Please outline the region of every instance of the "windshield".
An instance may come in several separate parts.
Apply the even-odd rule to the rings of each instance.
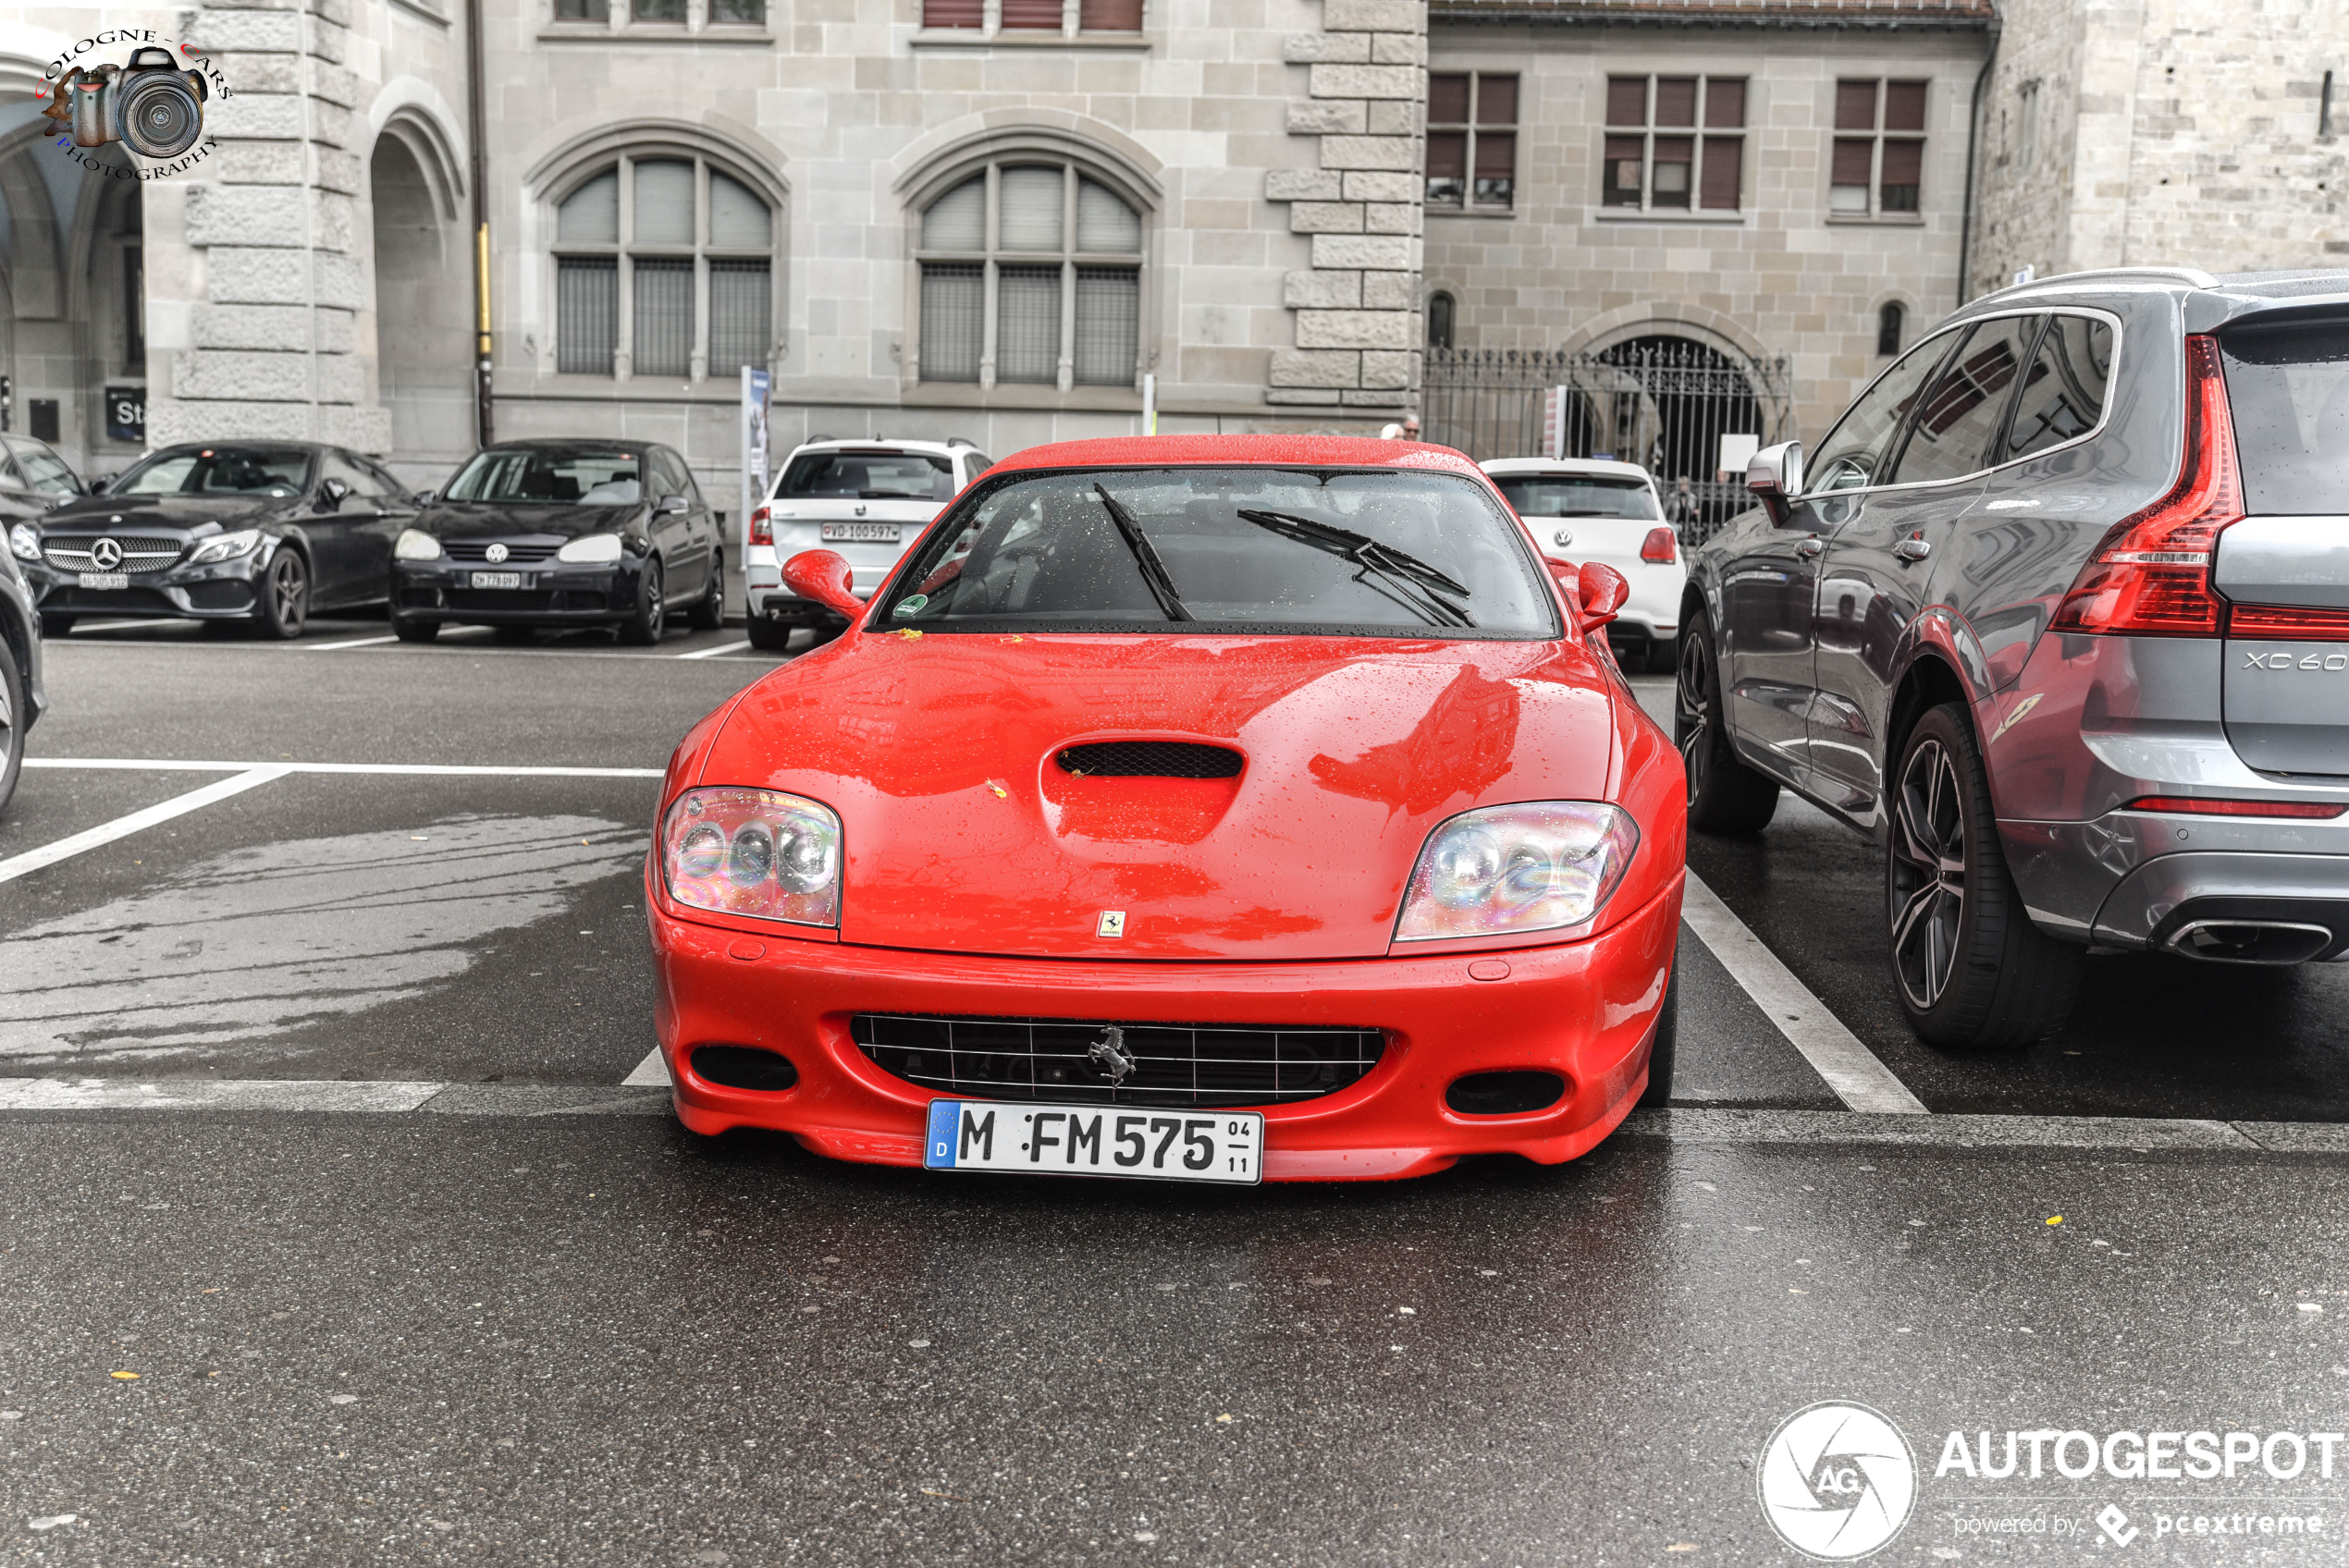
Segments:
[[[2257,514],[2337,515],[2349,490],[2349,319],[2310,319],[2297,314],[2282,322],[2236,326],[2220,336],[2228,398],[2249,512]]]
[[[160,453],[129,470],[111,489],[115,495],[240,495],[284,498],[299,494],[307,482],[311,454],[298,447],[222,447]]]
[[[944,502],[954,494],[952,462],[948,458],[888,450],[849,450],[804,453],[791,460],[776,489],[775,497],[932,501]]]
[[[1494,483],[1521,517],[1617,517],[1648,521],[1661,521],[1651,486],[1643,480],[1593,475],[1562,474],[1495,475]]]
[[[641,498],[640,457],[636,453],[603,448],[529,447],[485,450],[471,460],[444,493],[449,500],[609,506],[632,505]]]
[[[990,484],[931,533],[892,586],[875,630],[1189,631],[1527,639],[1559,635],[1554,603],[1520,532],[1476,484],[1461,477],[1422,472],[1237,468],[1088,471],[1015,475]]]

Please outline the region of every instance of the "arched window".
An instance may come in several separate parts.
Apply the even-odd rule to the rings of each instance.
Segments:
[[[1905,312],[1899,302],[1887,302],[1879,309],[1876,352],[1880,356],[1897,356],[1901,350]]]
[[[691,379],[734,375],[743,366],[764,367],[772,341],[774,214],[764,196],[703,158],[663,153],[625,157],[575,187],[558,205],[556,366],[560,373]]]
[[[1426,312],[1426,338],[1428,347],[1433,349],[1449,349],[1454,347],[1456,300],[1448,292],[1438,291],[1430,296]]]
[[[929,202],[920,215],[916,255],[920,270],[919,377],[927,381],[1131,386],[1136,377],[1140,320],[1141,214],[1117,192],[1068,164],[1004,159],[959,182]]]

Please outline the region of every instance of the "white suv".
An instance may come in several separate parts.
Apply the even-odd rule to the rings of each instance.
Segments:
[[[1670,671],[1674,667],[1679,617],[1687,570],[1674,529],[1666,523],[1651,475],[1637,465],[1608,459],[1494,459],[1481,464],[1531,530],[1546,557],[1566,562],[1599,561],[1618,570],[1630,585],[1630,596],[1608,631],[1619,660],[1628,670]]]
[[[836,551],[850,563],[855,594],[867,599],[949,500],[994,461],[966,441],[928,442],[878,438],[818,439],[797,447],[781,466],[766,499],[752,511],[745,557],[747,633],[755,647],[781,651],[795,627],[814,628],[819,642],[836,634],[845,624],[838,614],[790,593],[781,582],[781,565],[800,551],[820,548]]]

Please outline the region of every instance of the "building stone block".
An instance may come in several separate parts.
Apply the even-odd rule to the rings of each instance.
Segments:
[[[307,303],[311,298],[309,256],[299,249],[263,249],[215,244],[205,257],[212,301],[237,303]]]
[[[359,259],[350,255],[314,252],[316,285],[314,298],[316,304],[357,311],[368,308],[371,302],[365,268]]]
[[[204,165],[223,184],[246,185],[268,184],[299,186],[304,182],[305,167],[301,146],[298,142],[240,141],[223,142]]]
[[[359,95],[357,80],[353,72],[344,67],[326,62],[313,64],[310,90],[314,95],[346,108],[355,104]]]
[[[304,19],[303,35],[305,51],[314,57],[331,62],[339,63],[345,59],[346,34],[344,29],[314,17]]]
[[[1312,389],[1273,386],[1264,393],[1265,402],[1284,405],[1338,406],[1344,398],[1339,389]]]
[[[1346,351],[1316,351],[1296,349],[1273,351],[1269,380],[1273,387],[1332,388],[1359,386],[1360,353]]]
[[[348,29],[351,19],[349,0],[309,0],[305,7],[321,21],[338,29]]]
[[[1284,276],[1284,305],[1299,309],[1358,309],[1363,302],[1363,274],[1350,271],[1322,272],[1292,269]],[[1384,277],[1391,275],[1378,274],[1373,277]]]
[[[1367,105],[1359,100],[1295,102],[1287,105],[1285,129],[1292,134],[1335,134],[1360,135],[1368,129]]]
[[[228,11],[210,6],[201,11],[188,39],[204,53],[215,55],[238,51],[300,52],[302,34],[301,18],[292,12]]]
[[[301,246],[304,241],[304,195],[301,187],[279,184],[191,187],[187,201],[187,236],[190,243],[201,246],[229,245],[270,245]]]
[[[232,350],[194,349],[175,356],[171,390],[176,398],[204,400],[305,402],[312,398],[314,358],[308,354]]]
[[[1418,355],[1412,351],[1371,350],[1362,355],[1362,386],[1367,389],[1402,390],[1417,386],[1419,379]]]
[[[1412,273],[1382,271],[1363,274],[1360,306],[1367,309],[1413,310],[1419,306],[1420,278]]]
[[[1422,178],[1416,171],[1410,172],[1357,169],[1344,172],[1342,178],[1342,195],[1345,200],[1384,202],[1418,202],[1422,197]]]
[[[1315,32],[1292,34],[1284,39],[1283,56],[1286,62],[1307,64],[1321,62],[1367,63],[1372,58],[1371,35],[1366,33]]]
[[[1369,110],[1365,129],[1371,135],[1418,135],[1423,128],[1422,106],[1417,100],[1373,100],[1367,104]]]
[[[1360,234],[1364,227],[1364,208],[1360,203],[1298,202],[1290,206],[1290,226],[1291,232],[1316,234],[1322,233]]]
[[[351,311],[331,308],[320,308],[314,312],[315,345],[320,351],[348,355],[356,351],[356,314]]]
[[[362,400],[364,391],[364,365],[353,355],[321,353],[315,357],[315,378],[318,399],[323,403],[356,404]]]
[[[311,199],[314,232],[314,243],[327,251],[349,251],[353,248],[355,230],[355,207],[351,197],[324,191],[314,191]]]
[[[1399,390],[1366,389],[1347,389],[1341,393],[1341,402],[1347,407],[1398,409],[1405,405],[1405,394]]]
[[[1297,342],[1299,349],[1408,349],[1413,340],[1414,316],[1402,311],[1299,311],[1297,319]]]
[[[206,10],[267,10],[294,12],[301,9],[301,0],[207,0]]]
[[[1324,0],[1322,25],[1326,31],[1377,31],[1423,34],[1426,28],[1426,10],[1422,0]]]
[[[351,139],[351,114],[349,109],[313,98],[311,102],[311,123],[310,133],[314,141],[334,147],[347,147]]]
[[[1428,40],[1422,35],[1390,32],[1373,35],[1370,56],[1372,63],[1423,66],[1428,62]]]
[[[302,89],[301,56],[295,54],[241,53],[219,58],[217,62],[233,85],[234,95],[299,93]]]
[[[206,133],[224,139],[243,138],[299,140],[305,130],[301,98],[289,95],[237,94],[223,101],[206,105]]]
[[[150,448],[201,440],[274,439],[308,439],[312,434],[311,408],[301,404],[270,403],[240,404],[206,401],[191,402],[157,395],[152,390],[147,408],[147,438]]]
[[[312,346],[312,311],[299,305],[242,305],[199,302],[193,309],[193,342],[198,349],[236,349],[306,353]]]
[[[1383,234],[1411,235],[1419,233],[1422,218],[1422,209],[1418,203],[1371,203],[1364,207],[1363,232]]]
[[[1314,268],[1355,268],[1409,271],[1418,264],[1411,239],[1398,236],[1321,234],[1312,239],[1311,262]]]
[[[1425,72],[1417,67],[1335,64],[1317,64],[1309,67],[1309,92],[1314,98],[1344,98],[1418,100],[1424,96]]]
[[[351,153],[327,148],[318,148],[314,150],[316,167],[314,183],[321,189],[348,195],[355,195],[361,188],[362,171],[359,158]]]
[[[1268,172],[1265,178],[1265,196],[1268,201],[1336,201],[1341,196],[1341,175],[1319,170],[1288,170],[1275,169]]]
[[[316,439],[351,447],[380,458],[393,454],[391,410],[387,408],[328,403],[313,410]]]
[[[1358,169],[1416,171],[1420,167],[1420,143],[1415,139],[1407,137],[1327,136],[1322,141],[1322,160],[1324,166],[1342,170]]]

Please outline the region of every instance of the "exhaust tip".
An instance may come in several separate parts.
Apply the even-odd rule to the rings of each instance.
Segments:
[[[2317,959],[2334,946],[2334,932],[2327,926],[2304,923],[2239,919],[2205,919],[2184,924],[2166,940],[2166,949],[2180,955],[2208,962],[2278,965],[2298,964]]]

